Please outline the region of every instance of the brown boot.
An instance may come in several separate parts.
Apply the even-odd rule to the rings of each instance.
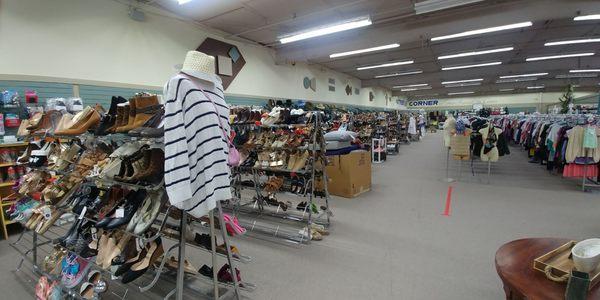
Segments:
[[[125,106],[117,106],[116,111],[116,119],[114,124],[105,131],[108,133],[114,133],[117,127],[123,126],[124,115],[125,111]]]
[[[164,164],[164,153],[161,149],[153,148],[146,151],[150,153],[149,161],[149,165],[141,172],[135,176],[135,180],[145,181],[153,183],[158,183],[163,176]]]
[[[126,114],[124,114],[125,118],[123,121],[123,125],[117,128],[116,128],[115,132],[119,133],[123,133],[129,131],[132,127],[133,129],[133,123],[135,119],[136,109],[136,99],[135,97],[129,100],[129,105],[125,107]]]
[[[127,126],[119,128],[120,132],[126,132],[135,128],[141,127],[153,116],[160,111],[161,106],[159,104],[158,97],[155,95],[140,95],[133,99],[134,106],[130,106],[129,122]],[[134,111],[132,115],[131,111],[132,107]],[[133,121],[131,120],[133,115]]]

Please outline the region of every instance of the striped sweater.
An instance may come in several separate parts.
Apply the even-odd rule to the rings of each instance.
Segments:
[[[190,76],[179,74],[170,79],[164,89],[165,111],[164,135],[165,141],[165,187],[172,205],[185,210],[193,216],[198,217],[205,215],[216,206],[216,201],[232,198],[230,187],[230,169],[227,164],[228,152],[228,145],[221,127],[217,118],[221,117],[225,132],[229,133],[229,108],[224,100],[222,85],[219,77],[215,75],[209,75],[212,82],[200,80]],[[218,116],[215,108],[215,104],[218,109]],[[209,100],[202,91],[209,96]]]

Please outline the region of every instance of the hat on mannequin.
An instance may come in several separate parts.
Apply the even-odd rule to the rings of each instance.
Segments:
[[[219,77],[215,75],[215,59],[214,57],[201,52],[195,51],[188,51],[181,69],[181,72],[199,79],[210,81],[221,81]]]

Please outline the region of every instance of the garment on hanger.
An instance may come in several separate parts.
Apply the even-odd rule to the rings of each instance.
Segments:
[[[495,128],[492,124],[488,124],[488,126],[483,128],[479,130],[483,141],[483,146],[480,153],[481,159],[483,161],[489,161],[494,162],[498,161],[499,153],[497,145],[498,137],[502,132],[502,130],[498,128]]]
[[[178,74],[170,79],[165,88],[164,94],[165,104],[165,187],[172,205],[185,210],[193,216],[198,217],[205,215],[216,206],[215,202],[232,198],[230,187],[230,169],[227,163],[228,159],[228,144],[223,131],[229,134],[229,108],[224,100],[222,84],[220,78],[213,74],[207,74],[204,78],[200,79],[182,74]],[[222,119],[220,123],[218,118]]]
[[[416,124],[416,120],[412,115],[409,119],[408,132],[410,134],[417,134]]]

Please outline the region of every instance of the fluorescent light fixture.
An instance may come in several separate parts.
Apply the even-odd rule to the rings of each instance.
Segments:
[[[568,72],[573,73],[589,73],[600,72],[600,69],[579,69],[577,70],[571,70]]]
[[[574,17],[573,21],[577,21],[594,20],[600,20],[600,14],[596,14],[592,15],[587,15]]]
[[[180,6],[181,5],[192,1],[193,0],[176,0]]]
[[[515,89],[513,88],[507,88],[505,89],[499,89],[500,93],[501,92],[513,91]]]
[[[526,77],[524,78],[519,78],[501,79],[497,80],[496,83],[511,83],[520,82],[535,81],[539,79],[536,77]]]
[[[456,92],[448,93],[448,95],[460,95],[473,94],[476,92],[472,91],[467,91],[469,92]]]
[[[429,86],[424,86],[426,87],[420,87],[408,88],[404,88],[399,91],[403,92],[413,91],[424,90],[428,90],[433,88]]]
[[[461,69],[472,68],[489,66],[498,65],[502,64],[502,62],[491,62],[489,63],[485,63],[469,65],[451,66],[442,67],[442,71],[451,70]]]
[[[375,78],[383,78],[401,76],[409,75],[420,74],[424,72],[421,70],[415,70],[413,71],[409,71],[396,73],[380,75],[375,76]]]
[[[547,42],[543,45],[545,46],[549,46],[566,45],[572,44],[591,43],[595,43],[600,42],[600,38],[586,38],[584,39],[565,40],[561,41]]]
[[[433,94],[422,94],[414,95],[414,97],[427,97],[436,96],[439,94],[435,93],[431,93]]]
[[[546,87],[542,85],[541,85],[539,86],[528,86],[527,89],[542,89]]]
[[[468,83],[452,84],[444,86],[447,88],[463,87],[468,86],[476,86],[481,85],[481,82],[470,82],[472,83]]]
[[[426,1],[416,2],[414,5],[416,15],[439,11],[451,8],[465,5],[484,1],[482,0],[424,0]]]
[[[526,77],[543,76],[548,75],[548,73],[530,73],[528,74],[508,75],[504,76],[502,76],[498,77],[501,79],[515,78]]]
[[[463,57],[481,55],[494,53],[510,51],[514,50],[514,47],[503,47],[505,48],[501,48],[486,50],[477,50],[449,55],[440,56],[439,55],[438,60]]]
[[[315,29],[281,38],[280,41],[283,44],[289,43],[310,38],[326,35],[339,32],[358,28],[368,26],[372,24],[370,18],[359,18],[361,19],[356,19],[335,25],[331,25]]]
[[[400,61],[375,65],[359,67],[355,70],[364,70],[377,68],[381,68],[395,66],[411,64],[415,63],[414,62],[413,60],[409,60],[407,61]]]
[[[374,47],[363,49],[344,52],[331,54],[329,58],[334,58],[353,55],[371,52],[384,50],[396,48],[400,46],[400,44],[396,43],[392,44],[391,44]]]
[[[422,84],[415,84],[405,85],[397,86],[393,86],[393,88],[406,88],[419,87],[428,86],[429,84],[424,83]]]
[[[559,55],[544,56],[538,57],[531,57],[526,59],[526,61],[535,61],[546,60],[555,59],[570,58],[577,57],[592,56],[596,53],[592,52],[587,52],[583,53],[578,53]]]
[[[477,82],[485,80],[483,79],[479,78],[481,79],[470,79],[466,80],[450,81],[446,81],[441,83],[442,85],[451,84],[461,83],[472,82]]]
[[[556,75],[555,79],[577,78],[593,78],[598,77],[598,74],[590,73],[573,73],[571,74],[562,74]]]
[[[522,22],[518,23],[500,26],[481,29],[475,30],[467,31],[460,33],[431,38],[431,41],[436,41],[457,38],[462,37],[482,34],[494,32],[507,30],[526,27],[533,26],[532,22]]]

